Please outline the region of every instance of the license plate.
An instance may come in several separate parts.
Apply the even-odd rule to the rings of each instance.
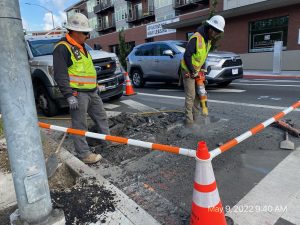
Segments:
[[[98,85],[98,89],[101,93],[102,92],[106,91],[106,89],[105,85]]]
[[[232,74],[234,75],[238,74],[238,69],[232,69]]]

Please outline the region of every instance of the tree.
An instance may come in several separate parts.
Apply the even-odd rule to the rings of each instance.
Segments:
[[[125,41],[125,36],[124,29],[122,29],[119,33],[119,58],[120,62],[124,69],[125,67],[126,69],[126,58],[127,56],[130,52],[130,47]]]

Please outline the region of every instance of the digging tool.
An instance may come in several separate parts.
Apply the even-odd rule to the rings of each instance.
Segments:
[[[274,125],[275,126],[282,129],[286,131],[292,135],[296,137],[300,137],[300,130],[294,127],[293,127],[289,124],[282,120],[279,120],[273,123]]]
[[[293,142],[289,140],[288,133],[286,130],[285,135],[286,140],[281,141],[280,143],[280,147],[281,149],[294,150],[295,148],[295,146]]]
[[[46,162],[46,166],[47,176],[48,178],[52,177],[55,173],[57,169],[59,166],[58,154],[61,147],[66,137],[67,133],[64,133],[64,134],[55,152],[51,154],[48,158]]]
[[[204,71],[200,71],[195,79],[196,84],[197,88],[197,93],[200,99],[200,103],[202,110],[202,114],[204,117],[204,121],[205,125],[206,125],[210,124],[210,120],[208,116],[207,98],[207,91],[206,93],[204,82],[205,84],[205,76]]]

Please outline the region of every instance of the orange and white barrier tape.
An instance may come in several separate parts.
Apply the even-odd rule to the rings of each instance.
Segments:
[[[259,132],[274,122],[277,121],[300,106],[300,101],[299,101],[295,103],[290,107],[286,109],[267,120],[262,123],[259,124],[248,131],[237,137],[227,142],[221,146],[211,151],[210,152],[211,158],[213,158],[222,153],[232,148],[243,141]]]
[[[190,225],[226,225],[226,221],[224,211],[221,200],[219,194],[213,170],[210,156],[205,141],[198,142],[198,147],[196,155],[196,166],[194,182],[193,198],[191,214]]]
[[[122,137],[107,135],[80,130],[76,129],[68,128],[60,126],[52,125],[45,123],[39,122],[39,127],[63,132],[71,134],[76,135],[84,136],[97,139],[125,144],[136,146],[140,147],[147,148],[154,150],[158,150],[172,153],[177,154],[179,154],[191,157],[195,157],[196,153],[196,151],[192,149],[181,148],[179,147],[166,145],[155,143],[146,142]]]

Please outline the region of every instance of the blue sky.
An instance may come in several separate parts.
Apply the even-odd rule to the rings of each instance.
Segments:
[[[20,7],[22,20],[24,29],[31,31],[49,30],[52,29],[52,17],[50,12],[41,7],[42,6],[49,10],[53,12],[55,26],[61,26],[62,22],[66,21],[66,16],[64,10],[75,3],[79,2],[79,0],[19,0]],[[24,3],[36,4],[40,6],[33,5],[28,5]]]

